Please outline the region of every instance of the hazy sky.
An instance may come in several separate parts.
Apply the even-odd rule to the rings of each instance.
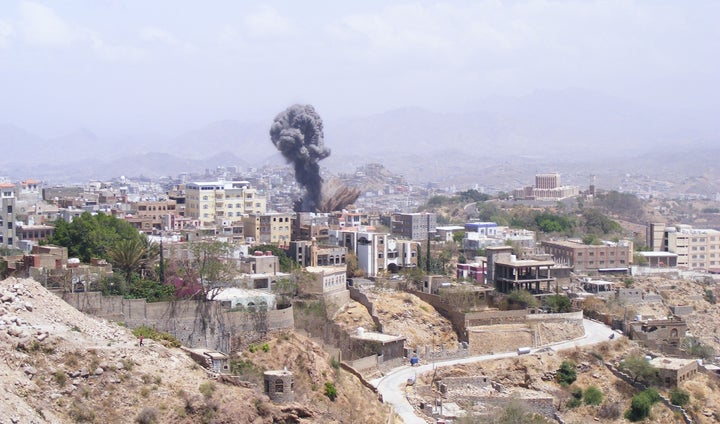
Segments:
[[[378,112],[405,106],[419,106],[442,112],[462,111],[497,95],[521,96],[539,90],[574,88],[589,89],[642,104],[675,104],[684,108],[719,109],[720,1],[553,1],[549,0],[467,1],[273,1],[93,0],[29,1],[1,0],[0,11],[0,123],[12,124],[41,135],[58,135],[82,127],[102,134],[150,132],[173,134],[223,119],[268,120],[293,102],[312,103],[325,120]]]

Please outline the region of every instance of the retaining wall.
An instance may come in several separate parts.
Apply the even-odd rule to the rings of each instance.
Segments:
[[[183,345],[193,348],[198,347],[212,349],[228,353],[244,338],[251,337],[255,334],[263,334],[267,331],[294,328],[293,311],[292,307],[286,309],[254,312],[240,311],[231,311],[221,306],[219,302],[207,302],[188,300],[169,302],[158,302],[148,303],[143,299],[125,299],[120,296],[102,296],[100,292],[64,293],[55,293],[81,312],[114,321],[122,321],[130,327],[148,326],[171,334],[180,340]]]

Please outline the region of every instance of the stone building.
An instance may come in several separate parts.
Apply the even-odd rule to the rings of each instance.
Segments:
[[[675,317],[670,319],[652,319],[635,321],[628,323],[626,330],[630,338],[650,348],[656,348],[662,350],[665,348],[677,348],[684,337],[688,328],[686,322],[681,318]]]
[[[279,403],[294,402],[294,374],[286,369],[282,370],[270,370],[264,372],[264,393],[268,395],[273,402]]]
[[[693,377],[698,371],[698,364],[697,360],[693,359],[669,358],[665,357],[657,357],[650,360],[650,364],[658,370],[658,376],[661,382],[667,386],[675,386]]]

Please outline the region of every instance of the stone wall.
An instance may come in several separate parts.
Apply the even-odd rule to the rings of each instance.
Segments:
[[[221,306],[219,302],[207,302],[187,300],[181,301],[148,303],[143,299],[125,299],[120,296],[103,296],[98,292],[68,293],[55,293],[81,312],[114,321],[121,321],[130,327],[148,326],[171,334],[180,340],[183,345],[193,348],[198,347],[212,349],[227,353],[234,349],[238,341],[256,334],[263,334],[270,330],[294,328],[293,307],[277,310],[253,312],[241,311],[231,311]]]
[[[535,347],[581,337],[585,333],[582,321],[583,317],[582,311],[559,314],[530,314],[520,315],[519,312],[527,313],[527,311],[490,311],[474,314],[472,322],[485,322],[493,324],[468,327],[470,350],[472,355],[514,351],[521,347]]]
[[[534,346],[535,337],[533,331],[525,324],[508,324],[504,325],[497,325],[474,327],[468,329],[470,355],[478,355],[514,351],[521,347],[530,347]]]
[[[349,290],[351,299],[363,305],[368,311],[374,323],[375,327],[375,331],[383,333],[383,327],[379,317],[375,314],[374,305],[362,291],[355,287],[349,287]]]
[[[408,291],[412,294],[418,297],[432,306],[444,317],[450,321],[457,335],[459,341],[468,341],[468,336],[466,322],[466,313],[452,309],[452,306],[444,299],[441,296],[425,293],[418,291]]]

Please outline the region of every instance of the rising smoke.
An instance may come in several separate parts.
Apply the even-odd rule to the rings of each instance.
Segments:
[[[294,165],[296,181],[306,188],[306,192],[300,202],[295,205],[296,212],[314,212],[320,209],[323,181],[320,175],[318,162],[330,155],[330,150],[324,147],[323,122],[312,105],[294,105],[277,115],[270,129],[270,134],[272,142],[288,161]]]

